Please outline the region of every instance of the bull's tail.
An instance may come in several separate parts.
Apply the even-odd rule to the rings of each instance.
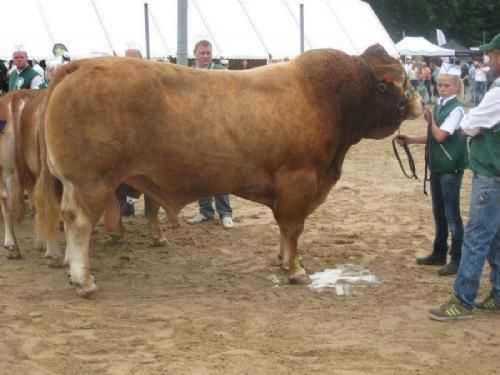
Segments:
[[[34,204],[36,213],[35,218],[35,226],[37,234],[49,242],[56,241],[57,239],[59,215],[60,213],[60,203],[62,192],[62,186],[59,180],[51,174],[48,164],[48,157],[45,133],[45,115],[46,107],[49,101],[50,93],[44,97],[42,105],[42,112],[39,118],[39,127],[38,131],[39,137],[40,165],[40,174],[35,184],[34,193]]]
[[[24,187],[18,165],[18,151],[17,143],[20,138],[19,129],[20,125],[22,108],[26,101],[20,96],[14,96],[12,99],[8,108],[8,121],[11,125],[13,129],[14,145],[12,145],[12,158],[11,162],[12,172],[6,184],[7,192],[7,207],[12,219],[14,223],[18,223],[23,219],[25,214],[24,191]]]

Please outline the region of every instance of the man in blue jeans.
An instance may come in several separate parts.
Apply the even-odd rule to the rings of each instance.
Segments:
[[[469,219],[466,227],[460,264],[454,286],[454,294],[449,302],[430,311],[430,319],[445,321],[472,318],[474,306],[479,310],[500,312],[500,78],[497,78],[477,108],[471,109],[468,115],[462,120],[461,127],[464,132],[471,137],[470,146],[470,166],[474,173],[469,213]],[[488,52],[490,68],[500,76],[500,33],[494,37],[490,43],[480,47],[481,51]],[[493,289],[483,302],[476,304],[475,300],[478,293],[481,276],[486,258],[491,266],[490,279]]]
[[[199,69],[220,69],[225,70],[224,66],[212,62],[212,46],[210,42],[206,40],[202,40],[197,42],[194,49],[194,53],[196,61],[194,68]],[[215,196],[215,208],[220,218],[222,225],[225,229],[233,228],[232,213],[232,209],[230,205],[229,195],[221,195],[219,196]],[[214,218],[215,212],[212,205],[213,201],[212,197],[199,200],[199,212],[186,221],[190,224],[197,224]]]

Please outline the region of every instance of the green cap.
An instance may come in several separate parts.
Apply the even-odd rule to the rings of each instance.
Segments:
[[[490,43],[482,45],[479,48],[481,51],[488,52],[495,49],[500,49],[500,34],[497,34],[491,41]]]

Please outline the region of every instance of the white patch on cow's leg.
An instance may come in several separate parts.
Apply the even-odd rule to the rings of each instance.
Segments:
[[[65,221],[65,225],[67,245],[65,261],[69,266],[70,283],[77,286],[77,291],[80,296],[91,298],[97,290],[93,277],[90,273],[89,250],[89,244],[92,228],[92,224],[90,220],[80,207],[76,206],[66,195],[66,190],[63,195],[63,202],[62,215]]]
[[[4,220],[4,247],[8,253],[6,255],[8,259],[19,259],[22,257],[17,245],[13,228],[12,219],[8,210],[5,199],[1,199],[1,207]]]

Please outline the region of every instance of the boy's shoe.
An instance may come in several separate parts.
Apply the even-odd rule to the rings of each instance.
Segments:
[[[454,275],[458,272],[459,264],[453,261],[450,261],[450,262],[438,270],[438,274],[441,276],[447,276]]]
[[[429,317],[434,320],[442,321],[459,320],[469,319],[473,318],[473,311],[462,304],[459,298],[454,295],[449,302],[445,304],[440,306],[439,308],[431,309]]]
[[[479,309],[483,311],[500,311],[500,302],[496,301],[493,296],[493,290],[488,297],[482,302],[481,302],[476,305],[477,309]]]
[[[190,224],[196,224],[213,219],[212,217],[208,217],[203,214],[199,212],[198,211],[195,215],[188,219],[187,218],[187,223]]]
[[[221,222],[224,229],[229,229],[233,227],[233,223],[232,218],[231,216],[224,216],[223,218],[222,216]]]

